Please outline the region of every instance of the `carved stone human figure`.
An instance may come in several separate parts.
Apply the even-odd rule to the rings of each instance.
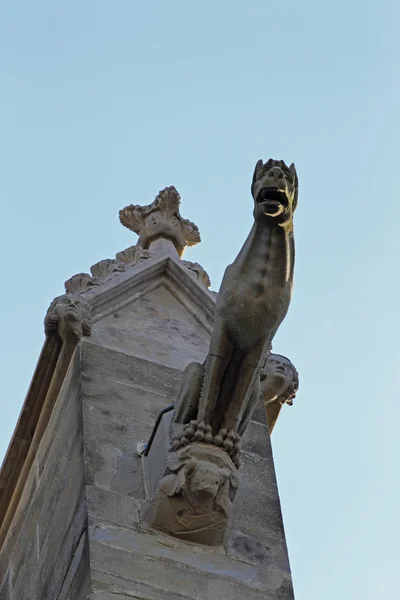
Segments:
[[[90,305],[83,299],[75,295],[65,294],[54,299],[51,304],[46,314],[45,321],[45,334],[49,335],[55,332],[63,339],[71,337],[79,339],[83,336],[89,336],[91,332],[92,322]]]
[[[297,370],[289,359],[284,356],[277,354],[270,354],[260,374],[260,391],[263,398],[267,414],[267,420],[270,432],[271,434],[278,417],[281,409],[284,404],[292,405],[299,386],[299,378]]]

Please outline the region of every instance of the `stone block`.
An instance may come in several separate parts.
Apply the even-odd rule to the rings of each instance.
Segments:
[[[155,422],[160,411],[170,404],[172,399],[148,389],[135,386],[109,379],[95,378],[84,374],[82,381],[82,398],[84,410],[85,432],[93,436],[95,442],[109,443],[125,451],[131,452],[135,451],[138,442],[143,443],[147,442]],[[86,431],[89,420],[91,424],[90,431]]]
[[[101,523],[117,524],[123,527],[136,529],[140,521],[140,506],[138,501],[124,494],[108,490],[92,485],[87,485],[87,492],[88,514],[92,517],[94,522]]]
[[[104,593],[126,595],[130,598],[144,598],[148,600],[209,600],[210,598],[236,600],[293,600],[295,596],[289,594],[290,584],[287,574],[270,571],[269,576],[268,589],[258,587],[254,580],[240,580],[241,571],[239,562],[228,564],[220,576],[213,570],[214,556],[204,557],[204,564],[209,569],[203,572],[185,565],[158,558],[152,558],[95,543],[92,547],[92,583],[95,594]],[[192,548],[188,553],[195,554]]]
[[[235,500],[233,513],[231,521],[231,527],[255,538],[265,537],[284,538],[284,534],[281,510],[272,456],[265,458],[249,453],[243,453],[241,459],[242,464],[240,470],[241,479],[239,489]]]
[[[75,550],[61,589],[57,600],[83,600],[88,592],[90,581],[89,549],[88,542],[87,533],[86,529],[81,535]]]
[[[169,397],[175,397],[179,391],[181,376],[181,370],[171,368],[146,360],[91,343],[89,338],[81,341],[81,371],[93,377],[100,377],[103,381],[108,379],[147,389]]]
[[[171,367],[183,370],[188,363],[195,360],[202,362],[207,354],[210,335],[199,322],[163,284],[151,290],[105,317],[94,325],[92,333],[91,341],[105,347],[144,358]]]
[[[230,588],[244,594],[246,590],[253,591],[255,597],[265,597],[266,592],[271,592],[271,597],[288,580],[288,573],[266,563],[250,564],[226,555],[223,548],[216,549],[178,541],[167,536],[136,532],[119,527],[97,526],[92,523],[90,544],[92,560],[92,569],[138,583],[151,583],[170,593],[177,591],[185,594],[190,598],[209,598],[204,591],[202,596],[195,596],[200,590],[208,590],[213,580],[216,591],[218,582],[222,589]],[[264,596],[257,596],[255,592],[262,592]]]
[[[251,420],[241,440],[241,448],[243,452],[257,455],[264,458],[270,458],[270,449],[269,434],[267,426]]]

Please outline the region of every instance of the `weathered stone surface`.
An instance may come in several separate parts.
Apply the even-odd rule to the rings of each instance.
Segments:
[[[136,529],[140,523],[140,503],[135,499],[125,494],[107,490],[93,485],[87,485],[87,491],[88,513],[95,522],[104,523],[117,524],[123,527]]]
[[[13,528],[0,554],[0,559],[6,572],[10,588],[10,598],[21,600],[30,600],[38,598],[48,599],[57,597],[71,561],[71,557],[85,526],[86,510],[86,502],[84,498],[84,473],[79,375],[79,363],[77,356],[71,365],[46,431],[41,441],[30,475],[37,477],[37,484],[31,495],[23,495]]]
[[[105,381],[110,380],[153,392],[171,398],[175,397],[179,389],[181,374],[179,370],[166,367],[155,362],[147,360],[92,343],[88,340],[83,340],[81,344],[81,364],[82,374],[93,378],[98,377]]]
[[[78,296],[69,294],[65,294],[54,299],[49,308],[46,314],[45,321],[45,331],[47,336],[56,330],[63,340],[67,339],[72,335],[79,339],[83,336],[90,336],[92,326],[90,305],[84,300]]]
[[[151,536],[141,536],[128,530],[104,529],[96,528],[93,533],[94,538],[91,542],[92,576],[95,590],[98,583],[108,584],[110,591],[120,591],[134,595],[163,600],[170,594],[171,598],[189,598],[193,600],[207,600],[214,597],[226,599],[274,600],[280,598],[287,600],[292,600],[294,596],[282,595],[282,589],[288,585],[289,578],[287,574],[269,567],[252,565],[228,558],[221,554],[209,552],[197,551],[197,547],[180,542],[178,547],[172,547],[162,540],[156,540]]]
[[[139,235],[139,245],[146,249],[150,247],[153,251],[159,249],[159,242],[171,240],[177,254],[181,256],[186,246],[192,246],[200,242],[200,235],[197,226],[188,220],[182,218],[179,211],[180,197],[176,189],[170,186],[161,191],[149,206],[129,205],[120,211],[120,220],[122,224]],[[165,252],[165,243],[161,247]]]
[[[138,451],[138,445],[147,442],[157,415],[172,400],[165,395],[169,390],[165,388],[164,368],[121,354],[117,355],[113,352],[97,346],[86,345],[82,349],[82,395],[85,436],[85,447],[87,483],[109,490],[144,499],[145,495],[141,454]],[[111,372],[101,368],[101,360],[108,355],[115,367]],[[168,378],[173,390],[177,386],[179,374],[175,377],[170,373]],[[153,377],[155,390],[150,389]],[[146,384],[140,387],[138,381]]]
[[[93,598],[114,595],[155,599],[175,598],[205,600],[218,592],[221,598],[263,598],[292,600],[289,568],[268,431],[263,407],[264,424],[252,422],[244,439],[242,481],[233,508],[231,527],[227,533],[226,548],[196,545],[156,533],[143,524],[143,515],[147,507],[142,472],[143,461],[138,451],[148,440],[158,413],[171,403],[179,388],[181,372],[85,341],[81,348],[82,372],[82,397],[84,421],[86,468],[89,484],[87,490],[90,531],[90,546]],[[131,469],[137,469],[135,476],[125,475],[117,459],[125,453]],[[136,483],[134,490],[129,485],[134,479]],[[124,488],[115,484],[123,481]]]
[[[72,558],[57,600],[74,600],[84,598],[89,588],[90,582],[90,569],[89,548],[88,544],[87,531],[85,530],[81,535],[72,556]]]
[[[257,538],[264,535],[284,538],[281,510],[272,457],[266,459],[250,453],[243,453],[242,458],[241,477],[240,486],[235,500],[231,523],[231,527]]]
[[[93,342],[128,354],[132,354],[154,362],[175,368],[182,369],[192,360],[203,360],[207,350],[209,335],[199,323],[194,316],[187,311],[171,292],[161,285],[95,324],[92,335]]]

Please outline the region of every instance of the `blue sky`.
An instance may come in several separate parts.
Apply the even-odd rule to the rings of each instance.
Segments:
[[[301,186],[295,225],[296,249],[295,289],[289,314],[275,339],[274,349],[290,357],[300,372],[300,391],[293,408],[285,407],[272,438],[297,600],[380,600],[397,597],[400,523],[398,378],[400,367],[398,299],[399,289],[399,221],[400,47],[398,31],[400,5],[393,1],[302,2],[232,1],[93,0],[64,2],[23,0],[0,5],[1,142],[0,146],[1,252],[4,262],[3,291],[0,297],[2,388],[0,403],[0,456],[4,455],[43,342],[43,317],[52,298],[63,292],[64,280],[135,242],[135,235],[119,225],[118,210],[129,203],[150,203],[161,188],[175,184],[182,197],[182,215],[198,224],[204,241],[185,256],[205,266],[217,290],[224,270],[239,250],[252,223],[251,178],[256,159],[273,157],[296,163]]]

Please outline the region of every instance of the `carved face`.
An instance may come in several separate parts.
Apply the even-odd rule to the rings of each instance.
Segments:
[[[77,297],[66,294],[55,299],[50,306],[45,319],[45,330],[47,334],[57,330],[60,334],[64,332],[67,333],[70,331],[78,337],[85,335],[89,335],[91,330],[90,307],[84,300]]]
[[[192,461],[187,468],[187,476],[190,489],[199,499],[214,499],[217,495],[221,482],[221,476],[220,469],[215,464],[204,461]]]
[[[283,356],[275,354],[270,354],[262,370],[261,377],[261,389],[266,403],[276,401],[278,398],[281,403],[293,404],[293,400],[298,388],[298,374],[294,366],[289,359]]]
[[[252,185],[252,193],[255,203],[254,214],[255,220],[261,220],[267,218],[271,218],[276,219],[278,223],[283,223],[290,220],[297,205],[298,187],[298,183],[296,171],[293,163],[289,168],[282,160],[278,160],[269,159],[264,165],[261,159],[256,165]]]

